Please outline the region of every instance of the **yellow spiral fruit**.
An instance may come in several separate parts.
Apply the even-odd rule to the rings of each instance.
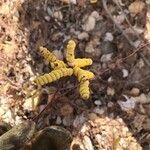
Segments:
[[[89,80],[84,80],[86,81],[81,81],[80,83],[79,92],[82,98],[82,99],[86,100],[89,99],[90,95],[89,82]]]
[[[79,59],[75,59],[73,63],[73,66],[79,67],[82,68],[80,67],[85,67],[91,65],[92,65],[93,62],[92,59],[88,58],[90,59],[86,58],[77,58]]]
[[[81,80],[84,81],[82,80],[86,81],[84,80],[89,80],[94,78],[94,74],[92,72],[84,70],[78,67],[75,67],[73,68],[74,74],[78,79],[79,83]]]
[[[66,59],[68,63],[68,64],[72,64],[74,61],[75,57],[74,52],[76,45],[75,41],[71,40],[70,40],[67,45],[66,55]]]
[[[61,69],[51,71],[50,73],[46,74],[43,75],[38,77],[34,80],[37,85],[40,86],[50,83],[59,79],[62,77],[71,76],[73,73],[73,69],[71,68],[59,68]]]
[[[64,68],[68,66],[64,63],[64,62],[60,60],[56,60],[56,61],[50,63],[52,68],[55,70],[59,69],[60,68]]]
[[[47,62],[53,62],[57,60],[56,56],[52,53],[46,48],[42,47],[40,47],[39,50],[42,55]]]

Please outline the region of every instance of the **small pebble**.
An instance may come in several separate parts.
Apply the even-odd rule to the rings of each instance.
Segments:
[[[77,3],[76,0],[60,0],[63,2],[67,4],[72,3],[72,4],[76,4]]]
[[[78,34],[78,39],[80,40],[82,40],[87,39],[85,40],[89,39],[89,37],[88,33],[84,32]]]
[[[101,105],[102,105],[102,104],[100,100],[96,100],[95,102],[94,100],[94,104],[98,106]]]
[[[106,54],[102,55],[101,60],[101,62],[107,62],[111,60],[113,53],[108,53],[110,54]]]
[[[88,42],[86,46],[85,51],[86,52],[90,54],[95,52],[95,49],[94,49],[92,41]]]
[[[93,113],[89,113],[91,114],[88,114],[88,118],[93,121],[97,119],[98,119],[98,118],[97,114]]]
[[[125,95],[123,95],[126,99],[126,101],[117,101],[123,111],[129,111],[134,109],[135,107],[135,99],[133,97],[129,97]]]
[[[49,16],[53,16],[53,12],[50,7],[47,7],[47,12]]]
[[[125,15],[122,13],[116,16],[114,16],[114,20],[119,24],[121,25],[125,20]]]
[[[62,122],[61,118],[62,117],[58,116],[57,115],[56,124],[60,125]]]
[[[113,81],[112,77],[109,77],[108,80],[108,82],[112,82]]]
[[[44,19],[49,22],[50,21],[50,17],[49,16],[45,16]]]
[[[95,28],[96,22],[97,21],[99,17],[99,13],[97,11],[93,11],[90,15],[85,23],[82,28],[84,29],[82,30],[89,31],[90,31],[94,29]]]
[[[115,94],[115,90],[112,88],[108,87],[107,90],[107,95],[113,96]]]
[[[128,76],[129,72],[127,71],[129,70],[123,69],[122,68],[123,78],[129,77]]]
[[[140,90],[137,88],[132,88],[130,92],[131,95],[134,96],[138,96],[140,94]]]
[[[146,4],[150,4],[150,0],[146,0]]]
[[[129,5],[128,9],[131,15],[133,15],[133,16],[139,13],[141,13],[145,6],[145,3],[141,1],[135,1]]]
[[[105,110],[102,108],[97,107],[95,108],[94,108],[93,112],[99,114],[100,115],[104,114]]]
[[[147,98],[147,97],[143,92],[140,96],[136,97],[135,98],[136,102],[144,104],[145,103],[149,103],[150,102],[150,98]]]
[[[114,37],[113,37],[112,33],[108,32],[105,34],[104,42],[105,41],[113,41]]]
[[[63,19],[63,15],[62,15],[61,11],[55,11],[57,12],[53,12],[55,13],[53,14],[56,19],[61,20]]]
[[[111,108],[111,106],[112,108],[114,104],[112,102],[108,102],[107,106]]]

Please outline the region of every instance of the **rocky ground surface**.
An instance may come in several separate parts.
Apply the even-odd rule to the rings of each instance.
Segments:
[[[150,149],[150,76],[150,0],[137,1],[129,0],[114,0],[110,1],[102,0],[40,0],[1,0],[0,3],[0,95],[0,120],[9,123],[13,126],[18,124],[24,120],[32,120],[36,121],[38,128],[42,129],[47,126],[52,125],[59,125],[71,131],[74,138],[72,145],[72,150],[88,150],[113,149],[122,150],[127,149],[138,150],[142,149],[146,150]],[[45,46],[55,53],[57,57],[63,60],[65,52],[66,45],[69,39],[73,39],[77,42],[76,57],[90,57],[93,61],[93,65],[87,68],[95,73],[95,78],[91,82],[91,96],[88,101],[84,101],[79,97],[78,88],[78,84],[74,78],[65,78],[46,86],[41,89],[40,94],[34,97],[34,100],[28,97],[24,85],[35,78],[37,76],[51,71],[51,68],[46,64],[38,51],[39,46]],[[28,91],[32,94],[35,90],[35,86],[31,83],[28,87]]]

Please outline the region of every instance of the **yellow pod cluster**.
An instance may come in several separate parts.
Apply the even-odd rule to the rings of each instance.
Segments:
[[[70,76],[73,74],[73,69],[71,68],[59,68],[61,69],[51,71],[51,72],[38,77],[37,76],[35,80],[34,80],[37,85],[40,86],[53,82],[63,77]]]
[[[89,99],[90,95],[89,82],[89,80],[84,80],[86,81],[81,81],[80,83],[79,92],[81,97],[85,100]]]
[[[94,78],[94,74],[91,72],[80,68],[85,67],[93,64],[92,59],[88,58],[75,58],[75,52],[76,44],[74,40],[70,40],[67,45],[66,54],[66,59],[67,63],[64,62],[56,58],[56,56],[47,49],[43,47],[40,47],[39,51],[40,51],[46,61],[50,63],[50,64],[53,69],[51,72],[38,77],[34,80],[35,82],[39,87],[44,85],[55,81],[58,80],[63,77],[70,76],[73,74],[76,76],[79,82],[79,92],[82,98],[86,100],[87,99],[90,97],[90,87],[89,89],[90,80]],[[68,68],[69,67],[71,68]]]

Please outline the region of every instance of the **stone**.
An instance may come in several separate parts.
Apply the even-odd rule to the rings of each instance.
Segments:
[[[134,88],[131,89],[130,94],[130,95],[134,96],[138,96],[140,94],[140,90],[139,89],[134,87]]]
[[[78,39],[80,40],[84,40],[85,38],[85,40],[89,39],[89,36],[87,32],[82,32],[78,34]]]
[[[112,96],[114,96],[115,92],[116,91],[112,88],[108,87],[107,90],[107,95]]]

